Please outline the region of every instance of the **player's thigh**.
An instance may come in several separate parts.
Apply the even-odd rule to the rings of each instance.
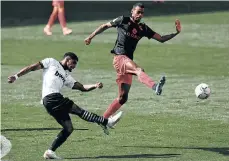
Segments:
[[[71,120],[71,119],[68,112],[66,111],[60,111],[56,112],[53,112],[55,113],[51,114],[55,119],[64,129],[68,129],[73,127]]]
[[[143,70],[133,61],[129,61],[125,63],[125,67],[126,73],[131,74],[137,75],[140,70]]]
[[[128,62],[133,62],[132,60],[125,55],[115,55],[113,61],[113,65],[117,73],[117,74],[122,75],[126,74],[126,64],[130,63]]]
[[[72,107],[69,112],[69,113],[77,115],[80,115],[83,111],[83,109],[74,103],[72,106]]]
[[[133,78],[132,74],[124,74],[126,73],[122,74],[117,73],[116,83],[117,83],[119,87],[119,90],[120,92],[122,88],[121,87],[122,84],[126,84],[130,86],[131,86],[132,82],[132,76]]]

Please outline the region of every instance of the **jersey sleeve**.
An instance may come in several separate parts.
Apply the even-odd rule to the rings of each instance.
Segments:
[[[144,31],[144,36],[148,38],[149,39],[151,39],[153,37],[156,32],[151,29],[151,28],[146,25],[145,24]]]
[[[46,58],[42,60],[41,59],[40,63],[43,68],[47,68],[51,65],[54,60],[53,58]]]
[[[65,83],[64,81],[64,85],[72,89],[72,87],[73,87],[75,82],[76,82],[74,78],[70,75],[68,75],[68,78],[67,76]]]
[[[124,16],[120,16],[114,19],[110,22],[113,27],[117,27],[117,26],[121,25],[124,18]]]

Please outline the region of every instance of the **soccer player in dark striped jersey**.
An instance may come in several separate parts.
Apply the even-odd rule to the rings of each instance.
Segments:
[[[110,22],[103,24],[100,26],[91,34],[84,40],[87,46],[89,45],[95,36],[110,28],[115,27],[117,28],[118,34],[114,47],[111,52],[114,56],[113,65],[117,73],[117,77],[116,81],[119,88],[119,93],[118,97],[112,102],[104,114],[104,118],[108,118],[114,114],[128,99],[128,95],[132,82],[132,75],[136,75],[139,81],[144,84],[148,87],[155,91],[156,95],[162,95],[162,88],[165,83],[165,76],[162,76],[158,83],[154,81],[145,73],[143,69],[136,64],[133,60],[133,54],[140,39],[146,37],[149,39],[153,39],[163,43],[173,38],[181,32],[181,25],[179,20],[175,21],[176,32],[174,33],[162,36],[153,30],[148,26],[144,23],[140,22],[143,17],[144,13],[144,6],[142,3],[138,3],[133,6],[130,17],[120,16],[116,18]]]

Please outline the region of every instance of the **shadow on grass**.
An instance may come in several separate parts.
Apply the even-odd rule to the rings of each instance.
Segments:
[[[167,158],[176,157],[180,155],[181,154],[131,154],[133,155],[129,154],[131,155],[111,155],[103,156],[87,157],[80,157],[66,158],[63,159],[125,159],[130,158],[128,159],[137,158]]]
[[[201,150],[213,152],[221,154],[227,156],[229,156],[229,147],[218,147],[220,148],[216,147],[166,147],[150,146],[122,146],[120,147],[129,148],[147,148],[162,149],[177,149],[192,150]]]
[[[58,130],[59,131],[63,129],[61,128],[11,128],[13,129],[7,128],[9,129],[1,129],[1,132],[7,132],[11,131],[15,132],[20,131],[47,131]],[[88,130],[90,129],[82,128],[77,128],[79,129],[75,129],[73,130],[82,131]]]

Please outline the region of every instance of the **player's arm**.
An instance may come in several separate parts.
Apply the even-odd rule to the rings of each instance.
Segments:
[[[177,20],[175,21],[176,31],[178,32],[167,35],[165,35],[161,36],[160,34],[156,33],[155,32],[152,38],[162,43],[163,43],[173,38],[181,32],[181,25],[179,20]]]
[[[32,64],[30,65],[25,67],[19,71],[19,72],[14,75],[8,77],[8,83],[12,83],[17,79],[22,76],[32,71],[35,71],[43,68],[43,64],[42,66],[41,62],[36,62],[38,63]]]
[[[88,92],[93,90],[97,88],[102,88],[103,86],[104,85],[100,82],[95,84],[88,85],[84,85],[79,82],[75,82],[72,88],[72,89],[77,90],[79,90],[83,92]]]
[[[111,26],[113,25],[109,22],[104,24],[103,24],[98,27],[93,33],[91,33],[87,39],[88,39],[92,40],[95,36],[103,32],[109,28],[113,27]]]
[[[90,44],[92,39],[97,35],[112,27],[116,27],[116,26],[120,25],[123,19],[123,16],[121,16],[115,19],[110,22],[100,25],[94,32],[89,35],[89,37],[88,37],[84,40],[86,45],[89,45]]]
[[[160,34],[156,33],[155,33],[153,37],[153,39],[154,39],[162,43],[163,43],[175,37],[178,33],[174,33],[167,35],[165,35],[161,36]]]

